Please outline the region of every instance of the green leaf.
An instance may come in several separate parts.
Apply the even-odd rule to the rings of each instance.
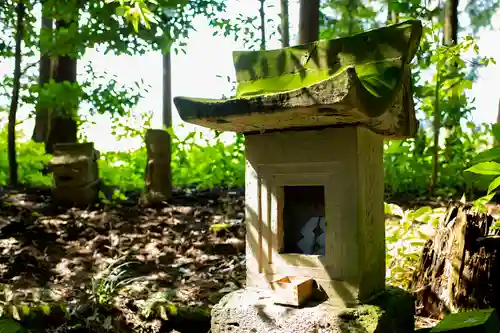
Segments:
[[[3,333],[17,333],[26,332],[26,330],[17,322],[16,321],[9,318],[4,318],[0,319],[0,332]]]
[[[118,16],[122,16],[126,15],[126,14],[130,9],[130,7],[128,6],[120,6],[116,8],[115,13]]]
[[[169,304],[168,306],[169,312],[171,315],[176,316],[178,311],[177,312],[177,307],[173,304]]]
[[[13,318],[17,320],[21,320],[20,315],[18,309],[16,305],[12,305],[11,308],[11,314]]]
[[[31,310],[30,306],[29,306],[25,304],[21,306],[21,311],[23,318],[25,318],[29,316],[31,311]]]
[[[495,140],[500,141],[500,123],[496,123],[492,125],[493,137],[494,135]]]
[[[496,193],[492,193],[477,199],[474,202],[474,208],[478,209],[481,212],[487,212],[486,204],[491,201],[491,200],[495,194]]]
[[[134,18],[131,22],[133,26],[135,32],[139,32],[138,31],[139,20],[136,18]]]
[[[384,210],[385,214],[397,216],[402,217],[404,216],[404,212],[402,208],[395,204],[392,204],[384,203]]]
[[[165,308],[163,305],[160,305],[159,308],[159,314],[162,319],[166,321],[170,320],[169,319]]]
[[[478,174],[485,175],[500,175],[500,164],[495,162],[484,162],[477,164],[467,169],[466,170],[466,171]]]
[[[500,185],[500,177],[495,178],[490,184],[488,188],[488,194],[490,194],[497,189]]]
[[[474,163],[479,163],[484,162],[493,161],[497,159],[500,159],[500,147],[495,147],[488,150],[482,152],[477,155],[473,160]]]
[[[43,304],[39,306],[39,307],[45,315],[49,315],[51,313],[51,309],[50,305],[46,304]]]
[[[426,214],[432,213],[432,208],[428,206],[423,206],[425,207],[421,207],[415,211],[410,214],[411,218],[415,220],[419,219],[420,218]]]

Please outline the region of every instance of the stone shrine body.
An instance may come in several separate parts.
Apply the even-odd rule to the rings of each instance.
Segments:
[[[233,53],[238,85],[235,98],[224,100],[176,97],[174,101],[182,120],[217,130],[244,133],[246,154],[246,224],[247,288],[270,290],[273,282],[285,276],[313,279],[326,295],[328,304],[347,307],[370,300],[385,290],[385,248],[383,160],[383,140],[413,137],[418,127],[412,100],[410,65],[420,42],[422,27],[420,21],[409,21],[340,39],[320,41],[277,50],[261,51],[239,51]]]

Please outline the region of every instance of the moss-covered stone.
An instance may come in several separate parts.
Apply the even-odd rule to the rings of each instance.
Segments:
[[[418,127],[413,108],[409,63],[416,53],[422,33],[421,21],[409,21],[344,38],[317,41],[312,43],[275,50],[233,52],[237,81],[237,93],[234,98],[223,100],[197,98],[175,97],[174,101],[182,120],[218,130],[250,133],[264,130],[349,124],[362,124],[381,135],[400,138],[413,136]]]
[[[213,333],[265,332],[270,333],[292,332],[311,333],[319,332],[328,333],[408,333],[414,331],[414,315],[413,298],[401,289],[390,288],[369,304],[365,304],[350,308],[344,308],[334,307],[326,303],[310,304],[302,308],[282,306],[274,304],[270,295],[263,291],[247,289],[236,291],[225,296],[212,310],[212,324],[211,329]]]
[[[362,305],[358,307],[345,310],[343,313],[339,314],[339,318],[340,318],[344,321],[343,325],[344,325],[346,329],[355,330],[355,332],[375,332],[384,313],[384,312],[380,307],[371,305]]]
[[[400,288],[388,287],[384,292],[373,300],[370,304],[366,304],[353,308],[347,309],[338,316],[345,321],[346,327],[357,328],[359,332],[380,333],[388,332],[397,333],[405,333],[414,331],[414,299],[410,294]]]

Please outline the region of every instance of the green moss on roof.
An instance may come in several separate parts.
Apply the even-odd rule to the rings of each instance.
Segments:
[[[237,82],[237,92],[236,97],[255,96],[293,90],[303,88],[333,77],[350,67],[354,67],[357,75],[364,87],[375,96],[381,98],[391,94],[400,82],[402,75],[402,67],[410,62],[416,52],[422,33],[421,21],[408,21],[403,23],[365,32],[354,36],[330,40],[322,40],[306,44],[289,47],[281,49],[264,51],[233,51],[233,60],[235,65]]]
[[[236,97],[224,100],[199,98],[175,97],[174,101],[182,120],[215,129],[245,132],[301,126],[325,126],[347,123],[360,123],[389,136],[409,137],[414,134],[416,121],[413,108],[409,64],[417,50],[422,32],[421,22],[413,20],[348,37],[330,40],[323,40],[281,49],[260,51],[233,51],[233,58],[237,80]],[[319,113],[314,107],[323,108]],[[308,109],[305,113],[298,109]]]

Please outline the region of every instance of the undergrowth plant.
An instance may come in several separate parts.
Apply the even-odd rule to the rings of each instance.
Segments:
[[[488,186],[487,194],[474,201],[474,205],[476,209],[483,212],[487,211],[485,204],[489,202],[496,194],[497,190],[500,185],[500,148],[498,144],[500,141],[500,124],[494,124],[492,127],[492,132],[495,144],[495,146],[478,154],[473,161],[475,164],[464,171],[472,173],[482,176],[491,181]],[[497,222],[493,227],[494,230],[498,228]]]
[[[244,137],[238,134],[233,142],[227,143],[216,135],[208,137],[201,132],[193,132],[181,139],[172,131],[172,174],[174,186],[207,188],[220,187],[244,187],[245,162],[244,157]],[[416,139],[387,141],[385,145],[384,162],[386,194],[390,197],[412,197],[425,196],[427,192],[432,161],[432,150],[428,148],[430,138],[418,135]],[[462,144],[453,146],[454,155],[458,156],[441,167],[438,188],[438,195],[449,196],[460,196],[464,191],[481,192],[491,180],[491,176],[475,177],[461,171],[477,162],[477,152],[483,150],[489,143],[488,139],[492,130],[490,125],[483,125],[462,134]],[[147,157],[145,147],[130,151],[101,152],[99,162],[99,174],[104,183],[119,190],[118,199],[122,199],[127,192],[141,190],[144,186],[144,174]],[[45,155],[43,144],[27,141],[17,142],[20,183],[29,186],[50,186],[52,182],[51,174],[45,175],[41,172],[50,159],[51,155]],[[7,152],[0,149],[0,186],[7,184],[8,171]],[[0,131],[0,145],[6,146],[6,129]],[[483,156],[486,157],[499,151],[494,150]],[[132,135],[140,135],[136,130]],[[21,138],[24,134],[19,132]]]
[[[141,276],[131,276],[132,270],[129,266],[138,263],[136,262],[113,263],[93,277],[91,283],[90,295],[89,299],[92,312],[90,316],[86,316],[82,318],[89,328],[96,326],[102,327],[107,330],[111,330],[114,328],[113,319],[111,312],[114,305],[114,300],[122,289],[137,281],[145,278]]]
[[[427,206],[422,207],[415,210],[411,209],[405,210],[398,205],[385,203],[386,225],[386,279],[388,284],[398,286],[403,288],[407,288],[412,275],[418,264],[424,243],[434,234],[440,219],[445,213],[445,208],[437,208],[433,209]]]

